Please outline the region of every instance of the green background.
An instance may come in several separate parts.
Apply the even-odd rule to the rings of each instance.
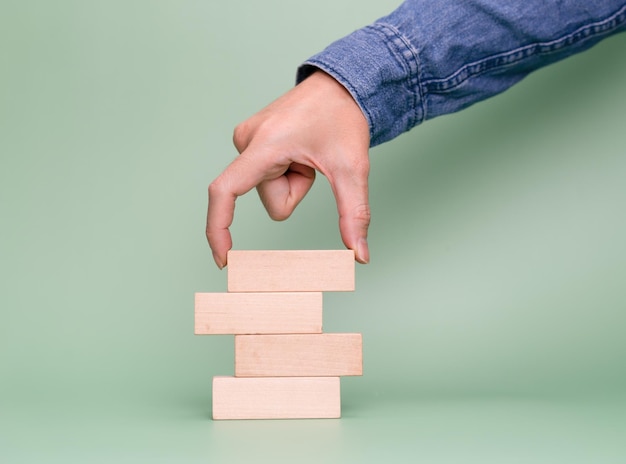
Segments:
[[[535,73],[504,94],[454,115],[439,118],[371,151],[371,264],[357,267],[357,292],[325,295],[324,331],[364,333],[364,377],[342,379],[343,420],[211,422],[211,377],[233,373],[233,339],[193,336],[193,292],[226,290],[226,275],[214,266],[204,236],[207,186],[237,154],[231,144],[232,128],[292,86],[297,65],[335,39],[391,11],[399,2],[320,1],[316,2],[244,1],[0,1],[0,459],[2,463],[43,462],[307,462],[548,463],[561,462],[620,463],[626,461],[626,216],[626,83],[625,35],[616,36],[582,54]],[[254,192],[239,199],[232,232],[237,249],[341,249],[335,206],[327,183],[322,176],[290,220],[277,224],[267,218]]]

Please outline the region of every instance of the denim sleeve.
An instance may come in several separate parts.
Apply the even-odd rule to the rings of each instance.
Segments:
[[[588,48],[608,36],[626,29],[626,0],[407,0],[394,12],[332,44],[323,51],[309,59],[298,69],[297,82],[301,81],[318,68],[330,74],[347,88],[361,108],[369,123],[371,146],[388,141],[427,119],[460,110],[505,90],[534,70]]]

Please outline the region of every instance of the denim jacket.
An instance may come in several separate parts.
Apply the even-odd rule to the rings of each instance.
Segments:
[[[369,124],[371,146],[387,141],[430,118],[457,111],[505,90],[536,69],[588,48],[607,36],[626,30],[626,0],[406,0],[400,7],[389,15],[333,43],[323,51],[309,59],[298,69],[297,82],[301,81],[318,68],[330,74],[347,88],[361,108]]]

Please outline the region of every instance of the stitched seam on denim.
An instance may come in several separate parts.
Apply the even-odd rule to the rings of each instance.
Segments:
[[[394,49],[389,48],[397,62],[408,70],[406,74],[406,81],[407,85],[412,91],[413,98],[411,107],[413,110],[409,120],[407,129],[411,128],[418,124],[424,119],[425,111],[423,105],[423,101],[421,87],[421,81],[419,77],[419,69],[420,69],[417,52],[409,41],[392,25],[381,23],[375,23],[368,27],[383,37],[385,43],[392,44]]]
[[[449,91],[462,84],[469,79],[497,69],[504,69],[517,64],[524,60],[533,56],[543,56],[558,52],[569,46],[613,31],[626,21],[626,5],[615,13],[603,20],[583,26],[566,36],[551,41],[534,43],[506,52],[494,55],[465,65],[446,78],[426,80],[423,84],[427,91],[435,93]]]
[[[368,121],[370,136],[370,143],[374,136],[374,120],[368,108],[360,102],[367,100],[360,93],[338,69],[328,63],[315,60],[310,60],[305,63],[312,65],[337,76],[341,84],[346,87],[356,100],[358,105],[365,114]]]

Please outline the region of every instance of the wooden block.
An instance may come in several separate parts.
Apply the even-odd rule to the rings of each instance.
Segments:
[[[340,379],[336,377],[311,377],[251,378],[219,377],[213,377],[213,420],[240,419],[292,419],[337,418],[341,417],[340,388]]]
[[[347,250],[261,251],[254,251],[230,250],[227,257],[228,283],[228,292],[261,292],[272,291],[276,292],[293,291],[355,291],[355,267],[354,254],[353,250]]]
[[[324,376],[355,376],[362,375],[362,334],[334,334],[272,335],[235,335],[235,377]]]
[[[322,292],[291,292],[265,293],[195,293],[195,334],[271,334],[294,333],[322,333]]]

